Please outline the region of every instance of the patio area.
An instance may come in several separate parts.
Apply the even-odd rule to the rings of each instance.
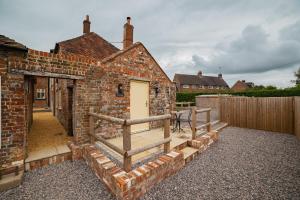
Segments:
[[[164,133],[163,135],[164,129],[162,128],[155,129],[151,129],[151,130],[138,133],[131,134],[131,144],[133,149],[135,149],[158,142],[164,138]],[[182,123],[182,129],[184,130],[178,131],[173,131],[170,134],[172,139],[170,143],[170,149],[176,148],[180,146],[186,146],[187,141],[191,139],[192,135],[191,129],[187,123]],[[149,159],[153,156],[157,155],[163,152],[163,145],[159,146],[161,147],[156,147],[137,154],[132,157],[133,164],[141,163],[145,160]],[[123,156],[99,141],[95,143],[102,151],[106,153],[107,156],[116,161],[121,165],[123,162]],[[119,137],[115,138],[106,140],[108,142],[122,149],[123,147],[123,137]],[[219,123],[212,126],[213,131],[223,127],[226,124],[222,123]],[[197,135],[201,135],[207,132],[204,127],[203,129],[197,132]],[[185,151],[193,150],[190,148]],[[173,126],[169,127],[172,130]],[[200,122],[199,125],[204,124]]]
[[[153,187],[142,199],[300,199],[300,141],[293,135],[285,134],[249,129],[228,127],[221,132],[219,141],[211,145],[211,147],[199,155],[176,174]],[[96,177],[90,168],[82,161],[72,162],[68,161],[61,164],[49,166],[41,169],[35,170],[25,174],[25,179],[22,185],[16,188],[0,193],[1,198],[6,199],[98,199],[106,200],[114,199],[102,183]]]

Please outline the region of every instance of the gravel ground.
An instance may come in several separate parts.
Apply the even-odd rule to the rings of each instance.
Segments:
[[[147,200],[151,199],[155,200],[164,199],[264,199],[300,199],[300,142],[295,136],[287,134],[279,134],[262,131],[229,127],[223,130],[220,136],[220,140],[204,152],[198,156],[183,169],[180,172],[157,185],[146,194],[143,199]]]
[[[222,199],[300,199],[300,141],[294,136],[287,134],[279,134],[262,131],[229,127],[222,131],[219,142],[215,143],[203,153],[198,156],[177,174],[165,180],[150,190],[143,198],[145,200],[153,199],[157,200],[162,199]],[[54,165],[30,172],[25,174],[25,179],[23,184],[16,188],[0,194],[0,199],[73,199],[96,199],[107,200],[114,199],[103,185],[83,161],[69,162],[69,161],[58,165]]]
[[[20,186],[2,193],[0,193],[0,199],[11,200],[41,200],[39,199],[48,200],[55,200],[53,199],[62,200],[77,200],[93,199],[110,200],[114,199],[103,184],[100,182],[84,161],[77,161],[73,162],[67,161],[61,164],[46,167],[26,173],[25,175],[23,184]]]

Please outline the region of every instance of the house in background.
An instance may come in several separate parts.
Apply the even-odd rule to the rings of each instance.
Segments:
[[[254,83],[252,82],[247,82],[244,80],[238,80],[232,87],[231,89],[235,92],[239,92],[244,91],[246,90],[254,87]]]
[[[201,92],[215,90],[222,90],[229,89],[229,87],[225,80],[223,79],[222,74],[218,74],[218,76],[204,76],[200,70],[197,75],[181,74],[175,74],[173,80],[176,84],[176,88],[177,92]]]
[[[34,90],[33,107],[36,108],[48,108],[49,106],[49,95],[49,78],[47,77],[36,77],[34,83]]]

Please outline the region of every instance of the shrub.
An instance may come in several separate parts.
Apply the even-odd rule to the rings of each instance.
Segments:
[[[275,97],[294,96],[300,96],[300,87],[292,87],[294,88],[278,89],[265,88],[263,89],[250,89],[246,91],[242,92],[236,92],[224,91],[216,93],[217,92],[206,93],[208,92],[192,93],[177,93],[176,97],[176,101],[179,102],[195,102],[195,97],[199,95],[212,94],[227,94],[235,96],[239,96],[258,97]]]

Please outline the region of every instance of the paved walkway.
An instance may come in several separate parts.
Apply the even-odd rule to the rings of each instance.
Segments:
[[[220,140],[212,145],[204,152],[198,156],[184,168],[173,176],[168,178],[150,190],[142,199],[187,199],[191,200],[202,199],[300,199],[300,141],[295,136],[287,134],[280,134],[248,129],[234,128],[229,127],[223,130],[220,136]],[[47,167],[30,172],[25,174],[24,184],[16,188],[0,194],[0,199],[28,199],[32,200],[39,199],[70,199],[74,200],[79,199],[95,199],[108,200],[113,199],[105,187],[96,177],[83,161],[70,162],[68,161],[61,164]]]
[[[71,138],[67,134],[63,126],[59,122],[53,115],[52,112],[33,112],[33,123],[30,132],[28,136],[28,155],[27,161],[36,159],[53,155],[67,152],[69,150],[66,144]]]

